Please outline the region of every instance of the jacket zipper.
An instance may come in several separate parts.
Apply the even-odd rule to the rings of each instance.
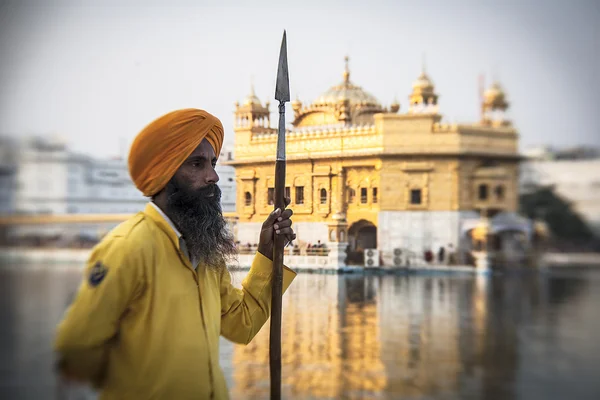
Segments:
[[[194,271],[195,280],[197,285],[200,313],[205,339],[208,349],[208,360],[209,364],[208,366],[209,370],[210,390],[210,399],[214,399],[214,379],[212,367],[212,361],[210,348],[210,344],[208,338],[207,330],[205,322],[202,304],[200,288],[198,272]]]

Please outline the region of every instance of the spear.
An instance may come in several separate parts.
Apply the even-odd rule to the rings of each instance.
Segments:
[[[283,252],[286,238],[282,235],[275,235],[273,253],[273,271],[270,330],[270,354],[271,400],[279,400],[281,396],[281,327],[282,305],[283,259]],[[274,207],[283,210],[285,206],[285,184],[286,166],[285,143],[285,103],[290,101],[287,55],[286,33],[284,29],[280,52],[275,95],[275,99],[279,101],[279,118],[275,173],[275,184]]]

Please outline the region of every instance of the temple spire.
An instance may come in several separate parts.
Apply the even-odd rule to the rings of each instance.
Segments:
[[[349,78],[350,74],[349,67],[349,56],[345,56],[344,61],[345,59],[345,69],[343,73],[344,83],[349,83]]]

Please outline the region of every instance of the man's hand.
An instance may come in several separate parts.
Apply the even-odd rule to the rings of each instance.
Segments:
[[[283,212],[278,209],[269,214],[269,215],[263,224],[261,229],[258,247],[258,251],[263,255],[271,260],[273,259],[274,235],[284,235],[286,239],[286,245],[295,240],[296,235],[291,227],[292,224],[291,217],[293,213],[291,209],[284,209]],[[285,202],[286,206],[290,204],[290,198],[285,198]]]

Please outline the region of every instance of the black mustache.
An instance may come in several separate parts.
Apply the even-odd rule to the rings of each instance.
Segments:
[[[215,184],[210,184],[206,186],[197,190],[196,194],[203,197],[207,197],[213,194],[216,199],[220,199],[221,197],[221,189]]]
[[[185,189],[181,187],[175,186],[172,191],[171,196],[175,195],[176,193],[183,192],[186,197],[190,195],[201,197],[207,197],[213,194],[216,199],[220,199],[222,192],[218,185],[214,184],[209,184],[201,188],[193,190],[193,191],[189,189]]]

